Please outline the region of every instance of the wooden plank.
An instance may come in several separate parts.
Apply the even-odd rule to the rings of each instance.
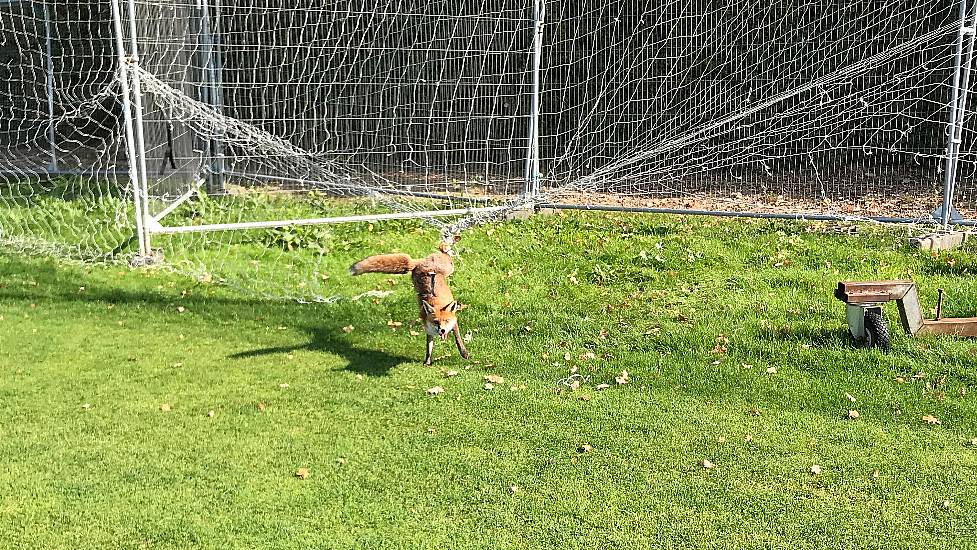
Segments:
[[[918,334],[935,335],[939,334],[970,337],[977,337],[977,318],[948,318],[939,320],[927,320],[923,321],[923,325]]]
[[[839,283],[834,295],[843,302],[856,304],[884,302],[902,298],[914,285],[911,281],[845,281]]]

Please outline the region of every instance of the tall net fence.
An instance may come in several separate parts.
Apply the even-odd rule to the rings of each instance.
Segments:
[[[541,205],[738,211],[925,219],[942,199],[952,103],[970,35],[962,36],[961,3],[949,0],[838,3],[821,0],[756,2],[707,0],[535,1],[128,0],[60,1],[0,0],[0,235],[4,241],[74,256],[114,258],[136,253],[136,219],[169,260],[201,273],[248,265],[244,280],[265,270],[289,285],[315,276],[329,232],[274,233],[276,224],[336,217],[416,216],[439,231],[459,231],[516,209]],[[968,217],[977,213],[977,163],[969,115],[964,115],[954,204]],[[260,228],[245,233],[202,231],[231,227]]]

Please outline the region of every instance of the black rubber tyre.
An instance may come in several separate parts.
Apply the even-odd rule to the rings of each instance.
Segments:
[[[889,329],[885,320],[881,313],[873,311],[866,311],[864,318],[864,324],[866,336],[865,346],[870,348],[875,347],[883,351],[888,351],[891,339]]]

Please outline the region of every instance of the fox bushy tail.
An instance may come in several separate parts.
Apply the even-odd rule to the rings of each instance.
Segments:
[[[417,263],[406,254],[397,253],[395,254],[386,254],[371,256],[364,259],[350,266],[349,271],[351,275],[358,275],[366,273],[406,274],[412,270]]]

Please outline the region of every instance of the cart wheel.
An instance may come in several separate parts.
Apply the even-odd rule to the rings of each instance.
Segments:
[[[864,320],[864,324],[866,336],[865,345],[870,348],[875,347],[883,351],[888,351],[890,343],[890,333],[886,321],[880,312],[872,311],[865,311]]]

